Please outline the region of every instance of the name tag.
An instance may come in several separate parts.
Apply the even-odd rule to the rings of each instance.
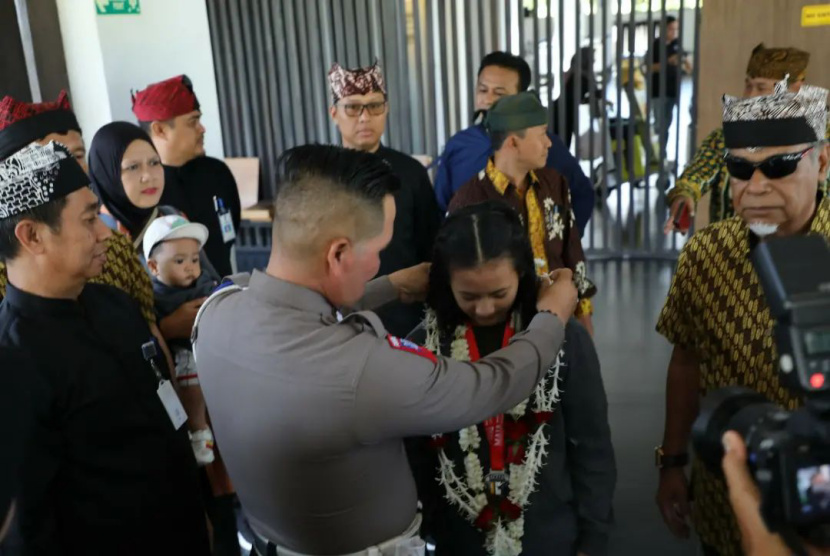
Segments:
[[[222,232],[223,242],[228,243],[235,240],[236,236],[234,226],[230,212],[225,212],[218,215]]]
[[[232,241],[236,239],[235,229],[230,211],[224,204],[223,199],[214,196],[214,205],[219,221],[224,244]]]
[[[159,384],[157,391],[158,396],[166,411],[176,431],[187,421],[187,415],[170,381],[166,380],[162,380]]]

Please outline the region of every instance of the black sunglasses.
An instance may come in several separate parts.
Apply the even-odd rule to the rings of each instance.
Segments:
[[[801,160],[813,147],[810,147],[800,152],[794,153],[788,153],[772,156],[760,162],[752,162],[727,153],[724,158],[729,174],[735,178],[741,180],[746,181],[750,180],[757,169],[761,171],[768,179],[779,179],[787,176],[795,172]]]

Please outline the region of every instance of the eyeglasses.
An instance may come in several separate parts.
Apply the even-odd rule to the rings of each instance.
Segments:
[[[728,154],[723,157],[725,161],[729,174],[737,179],[746,181],[750,180],[757,169],[761,171],[768,179],[779,179],[787,176],[795,172],[801,160],[813,147],[811,147],[797,153],[788,153],[772,156],[760,162],[753,162]]]
[[[387,102],[383,101],[381,102],[375,102],[364,104],[354,104],[350,103],[346,104],[340,104],[347,116],[352,117],[359,117],[365,109],[370,115],[375,116],[381,115],[384,113]]]

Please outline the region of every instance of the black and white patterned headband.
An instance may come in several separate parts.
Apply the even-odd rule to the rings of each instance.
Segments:
[[[11,155],[0,163],[0,219],[6,219],[31,210],[68,195],[77,190],[89,185],[89,179],[81,167],[64,146],[54,141],[44,145],[33,143]]]
[[[825,139],[827,122],[827,105],[828,89],[803,84],[797,93],[787,91],[787,78],[777,83],[773,94],[751,98],[740,98],[727,95],[723,96],[723,128],[726,148],[740,148],[784,146],[815,142]]]

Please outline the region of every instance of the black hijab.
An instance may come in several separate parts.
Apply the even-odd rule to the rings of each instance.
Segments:
[[[128,230],[133,237],[137,237],[143,230],[155,207],[139,208],[132,203],[127,196],[121,180],[121,165],[124,154],[130,144],[136,140],[143,140],[156,150],[149,136],[140,127],[128,122],[113,122],[102,127],[95,135],[92,141],[89,154],[89,175],[94,190],[109,213]]]

